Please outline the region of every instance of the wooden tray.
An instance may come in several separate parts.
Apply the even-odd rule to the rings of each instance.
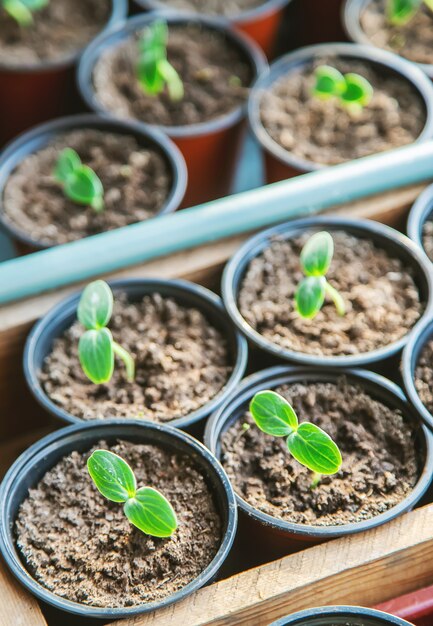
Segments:
[[[357,604],[371,606],[433,582],[433,505],[426,505],[386,525],[363,534],[330,542],[232,576],[199,591],[182,602],[159,612],[115,623],[124,626],[217,626],[240,625],[265,626],[279,617],[307,607],[330,604]],[[27,334],[33,323],[57,302],[76,288],[75,286],[0,308],[0,476],[4,473],[22,450],[58,425],[53,425],[30,396],[24,385],[21,362],[23,345]],[[247,236],[230,239],[132,268],[109,277],[182,277],[199,283],[218,291],[222,267]],[[41,606],[10,575],[0,560],[0,626],[88,626],[95,622],[61,614]],[[415,186],[336,209],[333,213],[374,219],[404,229],[407,211],[424,186]]]

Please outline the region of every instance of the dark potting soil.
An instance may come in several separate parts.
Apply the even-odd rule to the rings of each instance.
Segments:
[[[375,46],[389,50],[415,62],[427,64],[433,64],[432,34],[433,30],[433,13],[427,6],[422,5],[413,18],[406,25],[395,26],[389,23],[386,13],[386,0],[370,0],[360,17],[360,24],[365,34]]]
[[[429,341],[422,349],[419,360],[416,367],[415,374],[415,385],[422,402],[429,411],[433,414],[433,341]]]
[[[310,421],[321,427],[336,441],[342,453],[343,467],[335,476],[324,477],[315,489],[311,489],[312,473],[293,459],[288,452],[284,439],[266,435],[255,426],[249,413],[233,425],[222,437],[222,462],[238,494],[251,505],[263,512],[286,521],[317,526],[339,525],[363,521],[378,515],[397,505],[411,492],[419,477],[422,460],[417,456],[414,441],[414,425],[407,423],[399,411],[388,407],[371,397],[359,387],[348,383],[342,377],[338,383],[299,383],[285,385],[275,389],[292,404],[301,422]],[[244,422],[251,426],[246,432],[243,427]]]
[[[110,16],[111,4],[110,0],[51,0],[46,7],[33,13],[33,24],[27,27],[22,27],[4,11],[0,8],[0,65],[9,65],[36,64],[46,61],[59,61],[79,51],[104,28]]]
[[[46,147],[25,158],[11,175],[6,184],[3,196],[4,217],[10,224],[36,241],[50,245],[60,244],[148,219],[155,216],[164,205],[172,187],[172,176],[167,163],[162,155],[154,149],[140,146],[135,137],[96,130],[87,129],[69,132],[58,137]],[[77,204],[67,198],[53,174],[55,165],[61,151],[66,147],[73,148],[79,155],[83,163],[91,167],[101,179],[104,189],[104,210],[98,213],[91,208]]]
[[[320,58],[301,70],[296,70],[276,81],[270,89],[263,93],[260,105],[261,120],[267,132],[281,147],[298,157],[318,164],[331,165],[376,153],[412,143],[422,132],[426,119],[425,106],[417,92],[406,79],[382,73],[366,62],[343,60],[339,58]],[[355,72],[367,79],[374,88],[374,94],[370,103],[360,111],[352,111],[340,104],[337,99],[323,100],[312,95],[315,79],[315,69],[323,64],[331,65],[343,73]]]
[[[17,543],[27,567],[36,580],[57,595],[79,603],[100,607],[126,607],[160,600],[178,591],[197,577],[215,557],[221,541],[221,521],[203,475],[186,455],[176,454],[152,445],[134,444],[122,441],[111,447],[101,440],[90,452],[80,453],[75,451],[64,458],[44,476],[20,507],[15,527]],[[139,486],[149,486],[160,490],[171,503],[178,518],[179,526],[170,539],[160,539],[148,536],[130,524],[123,512],[122,505],[108,501],[100,495],[90,478],[86,466],[87,459],[95,449],[109,449],[121,456],[132,466]]]
[[[346,315],[339,316],[333,303],[328,298],[318,315],[312,320],[301,318],[294,308],[294,296],[298,285],[303,278],[299,260],[302,248],[312,233],[308,232],[291,240],[274,238],[264,252],[250,262],[239,291],[238,304],[241,313],[247,323],[268,341],[293,351],[317,355],[350,355],[366,353],[393,343],[405,335],[414,325],[421,316],[424,306],[420,301],[420,294],[415,284],[412,272],[401,260],[393,258],[366,239],[361,239],[341,231],[332,232],[335,248],[334,257],[327,277],[329,281],[340,293],[346,303]]]
[[[227,341],[220,331],[213,327],[199,310],[182,306],[172,299],[156,294],[145,296],[140,303],[128,303],[125,295],[116,295],[113,315],[109,326],[115,339],[136,359],[136,379],[132,384],[126,381],[124,364],[117,359],[113,376],[109,384],[97,385],[90,382],[83,373],[78,358],[78,342],[84,328],[77,322],[55,341],[52,351],[45,360],[40,379],[45,392],[55,404],[74,416],[86,420],[115,417],[138,418],[160,422],[166,422],[185,416],[198,409],[212,399],[225,385],[232,369]]]
[[[105,109],[124,118],[136,118],[153,125],[174,126],[201,123],[225,115],[245,103],[253,74],[250,64],[239,49],[218,32],[195,25],[191,24],[181,26],[171,25],[169,31],[168,58],[179,74],[184,84],[185,95],[182,101],[173,102],[165,92],[157,96],[150,96],[145,93],[139,83],[136,75],[137,53],[137,36],[105,52],[94,68],[93,80],[96,96]]]
[[[422,235],[423,247],[428,257],[433,261],[433,221],[427,220],[423,226],[423,231]]]
[[[234,16],[246,11],[254,9],[265,4],[268,0],[161,0],[160,4],[178,10],[192,11],[207,15],[215,15]]]

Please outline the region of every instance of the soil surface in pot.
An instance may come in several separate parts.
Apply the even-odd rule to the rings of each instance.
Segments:
[[[51,0],[46,7],[38,11],[33,12],[33,24],[27,27],[22,27],[3,10],[0,10],[0,65],[6,65],[10,66],[28,64],[32,65],[47,61],[59,61],[79,51],[102,30],[109,19],[111,10],[111,2],[107,0]]]
[[[265,4],[268,0],[162,0],[160,4],[177,10],[194,11],[201,14],[212,15],[234,16],[246,11],[249,11]]]
[[[260,110],[262,124],[273,140],[288,152],[299,158],[323,165],[336,164],[412,143],[421,134],[426,122],[425,104],[409,81],[395,74],[385,74],[367,62],[356,60],[351,61],[333,57],[323,57],[278,79],[261,97]],[[360,111],[346,109],[336,98],[325,100],[313,96],[312,92],[315,82],[315,69],[322,65],[331,65],[343,73],[355,72],[367,79],[374,88],[374,94],[370,103]]]
[[[160,152],[153,148],[140,146],[135,137],[90,129],[72,131],[60,136],[39,151],[26,157],[14,171],[6,183],[3,198],[3,212],[5,218],[12,226],[32,239],[46,245],[61,244],[151,218],[159,212],[167,201],[173,183],[168,164]],[[91,167],[100,178],[104,188],[104,210],[98,213],[91,208],[74,203],[65,196],[62,186],[55,178],[53,172],[60,153],[66,147],[75,149],[84,164]]]
[[[285,439],[266,435],[255,426],[249,413],[240,418],[222,437],[222,462],[238,494],[251,505],[263,512],[290,522],[319,526],[339,525],[363,521],[385,512],[406,498],[417,482],[423,460],[418,457],[415,450],[413,425],[407,423],[399,411],[388,407],[370,396],[359,387],[348,383],[342,377],[338,383],[298,383],[285,385],[275,389],[292,404],[301,422],[310,421],[321,427],[337,442],[343,457],[343,467],[336,476],[323,477],[316,489],[311,489],[312,473],[292,458],[287,449]],[[243,426],[244,422],[251,426],[246,432]]]
[[[389,50],[415,62],[426,64],[433,64],[432,34],[433,30],[433,12],[423,4],[419,9],[414,17],[405,25],[395,26],[389,23],[386,13],[386,0],[370,0],[360,17],[360,24],[365,34],[375,46]]]
[[[295,309],[294,298],[297,287],[303,277],[299,261],[301,250],[313,232],[309,232],[289,240],[274,238],[264,252],[251,261],[241,284],[238,299],[239,310],[249,325],[267,340],[285,349],[308,354],[329,356],[352,355],[366,353],[394,343],[406,334],[420,318],[424,308],[411,268],[402,261],[391,257],[367,239],[361,239],[342,231],[332,231],[335,248],[334,257],[327,277],[329,281],[340,293],[346,303],[346,315],[339,316],[333,303],[327,299],[319,314],[313,320],[301,318]]]
[[[421,352],[420,357],[415,370],[415,385],[422,402],[429,411],[433,414],[433,342],[431,339],[423,348]]]
[[[169,97],[166,91],[157,96],[148,96],[141,87],[136,75],[138,35],[110,49],[102,55],[94,70],[93,80],[96,96],[105,109],[124,118],[136,118],[152,125],[171,126],[189,125],[208,121],[223,116],[245,103],[253,76],[252,67],[243,53],[221,33],[195,24],[169,25],[168,59],[178,72],[184,84],[185,95],[181,101],[173,102]]]
[[[135,444],[121,441],[110,447],[102,440],[89,453],[72,452],[46,474],[21,505],[15,525],[16,541],[29,571],[39,583],[56,594],[76,602],[99,607],[125,607],[161,600],[178,591],[197,577],[215,557],[221,541],[221,521],[203,475],[186,455],[176,454],[156,446]],[[148,486],[158,489],[171,502],[178,518],[179,526],[170,539],[160,539],[148,536],[130,524],[124,514],[122,505],[111,502],[100,495],[87,473],[86,460],[95,449],[110,449],[128,462],[133,469],[139,486]]]
[[[423,247],[428,257],[433,261],[433,222],[430,218],[423,224],[423,231],[422,235]]]
[[[226,339],[219,330],[213,327],[199,310],[182,306],[172,299],[156,294],[145,296],[141,302],[128,302],[125,295],[116,295],[113,315],[109,325],[115,340],[133,355],[136,365],[136,379],[132,384],[126,381],[124,364],[117,360],[113,377],[109,383],[104,385],[95,385],[88,380],[82,371],[78,357],[78,342],[84,328],[77,322],[54,342],[52,353],[46,359],[39,377],[44,390],[54,403],[69,413],[84,420],[114,417],[139,418],[160,422],[166,422],[185,416],[198,409],[211,400],[224,387],[231,373],[231,358]]]

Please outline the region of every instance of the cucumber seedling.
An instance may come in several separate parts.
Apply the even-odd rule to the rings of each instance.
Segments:
[[[45,8],[49,4],[49,0],[0,0],[0,5],[6,13],[16,21],[20,25],[18,26],[27,27],[33,23],[33,13]]]
[[[115,355],[121,359],[125,365],[127,380],[132,383],[135,378],[135,363],[133,358],[124,348],[114,341],[111,331],[107,327],[113,313],[113,295],[109,286],[103,280],[98,280],[89,284],[84,290],[80,299],[77,312],[78,319],[87,331],[80,337],[78,349],[80,364],[86,376],[95,384],[101,384],[109,382],[113,374],[114,368],[114,359]]]
[[[315,84],[313,90],[313,95],[318,98],[325,99],[336,98],[342,106],[355,111],[358,111],[369,104],[373,95],[373,88],[369,82],[359,74],[353,73],[342,74],[332,66],[324,65],[318,67],[315,72]]]
[[[149,95],[157,95],[161,93],[167,88],[168,95],[172,101],[179,101],[183,99],[184,95],[184,89],[182,81],[174,67],[169,62],[167,58],[168,28],[165,22],[158,20],[149,26],[142,34],[138,42],[138,52],[137,75],[140,84],[145,93]]]
[[[346,311],[345,303],[342,297],[334,287],[327,281],[326,276],[332,260],[334,252],[334,245],[332,237],[328,232],[324,231],[313,234],[303,248],[300,257],[300,264],[305,277],[298,286],[295,295],[295,307],[300,316],[307,319],[311,319],[315,317],[321,309],[324,303],[326,295],[330,297],[335,305],[339,315],[343,316]]]
[[[396,26],[401,26],[407,24],[416,14],[424,4],[433,12],[433,0],[387,0],[387,16],[390,23]]]
[[[54,176],[58,182],[62,184],[64,195],[75,203],[92,207],[98,213],[103,211],[104,207],[104,191],[102,183],[98,176],[90,167],[83,165],[79,156],[72,148],[65,148],[59,155],[54,171]]]
[[[168,500],[158,490],[148,487],[137,488],[136,478],[133,471],[126,461],[119,456],[107,450],[95,450],[87,461],[88,471],[98,491],[107,499],[113,502],[124,504],[123,510],[130,523],[146,534],[154,537],[163,538],[170,537],[178,527],[176,514]]]
[[[320,480],[322,475],[331,475],[338,472],[342,464],[342,457],[339,448],[327,433],[317,426],[309,422],[299,423],[298,418],[292,406],[279,394],[273,391],[267,390],[256,393],[250,404],[250,411],[255,423],[264,433],[277,437],[287,437],[286,443],[289,452],[298,462],[313,472],[312,487],[316,487]]]

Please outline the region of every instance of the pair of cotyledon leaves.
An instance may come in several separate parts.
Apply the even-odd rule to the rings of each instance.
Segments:
[[[102,183],[98,176],[90,167],[83,164],[78,154],[72,148],[65,148],[59,155],[54,171],[55,178],[62,184],[65,195],[75,203],[92,207],[97,212],[101,212],[104,208],[104,191]]]

